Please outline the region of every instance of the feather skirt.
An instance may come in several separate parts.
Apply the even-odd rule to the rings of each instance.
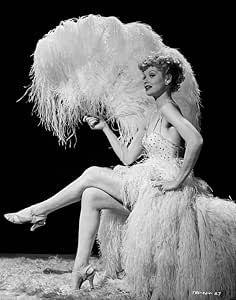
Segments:
[[[125,269],[126,278],[136,299],[149,299],[152,293],[156,299],[168,299],[183,300],[198,299],[214,299],[219,296],[229,300],[236,296],[236,204],[232,201],[215,197],[211,193],[208,185],[202,180],[190,175],[181,190],[168,192],[164,195],[156,188],[151,186],[150,175],[154,173],[153,163],[149,158],[146,162],[129,167],[125,166],[118,166],[114,169],[115,173],[120,175],[124,183],[124,205],[131,207],[131,213],[126,220],[122,217],[109,210],[102,212],[101,222],[97,238],[104,263],[104,268],[111,277],[116,277],[116,272]],[[155,176],[165,179],[173,178],[179,167],[160,160]]]

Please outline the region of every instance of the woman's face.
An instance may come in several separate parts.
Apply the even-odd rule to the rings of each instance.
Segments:
[[[162,72],[155,67],[153,66],[149,66],[143,73],[143,77],[144,87],[148,96],[152,96],[155,98],[159,97],[166,89],[165,79]]]

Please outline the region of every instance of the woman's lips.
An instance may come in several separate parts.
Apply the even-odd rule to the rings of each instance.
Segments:
[[[150,85],[145,85],[145,89],[148,90],[153,87]]]

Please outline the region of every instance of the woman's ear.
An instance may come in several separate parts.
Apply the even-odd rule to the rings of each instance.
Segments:
[[[172,75],[170,74],[166,74],[165,79],[165,85],[169,85],[171,83],[172,79]]]

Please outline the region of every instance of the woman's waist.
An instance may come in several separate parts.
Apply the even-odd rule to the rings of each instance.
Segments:
[[[145,153],[141,155],[141,162],[152,165],[158,163],[158,165],[164,165],[168,166],[181,167],[183,163],[183,158],[180,157],[176,155],[164,155],[160,153]]]
[[[175,177],[179,172],[181,166],[181,162],[176,159],[168,160],[164,160],[163,158],[156,156],[142,156],[141,158],[132,165],[130,166],[122,166],[120,165],[115,167],[114,170],[115,171],[120,175],[126,177],[126,176],[130,177],[142,177],[143,179],[147,177],[160,176],[167,179],[168,178],[170,179]]]

